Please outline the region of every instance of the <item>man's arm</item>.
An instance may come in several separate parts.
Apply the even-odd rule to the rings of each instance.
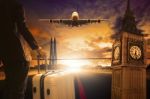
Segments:
[[[18,32],[21,33],[29,45],[33,50],[40,48],[39,47],[33,36],[29,30],[28,29],[25,22],[24,11],[23,7],[20,5],[19,4],[16,10],[16,20],[17,24]]]

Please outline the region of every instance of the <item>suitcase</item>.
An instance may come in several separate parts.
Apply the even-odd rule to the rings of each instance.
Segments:
[[[55,72],[56,71],[47,71],[45,66],[45,73],[40,73],[40,61],[39,63],[40,60],[38,56],[38,75],[37,73],[34,77],[33,75],[32,82],[32,89],[33,99],[42,99],[43,98],[42,93],[43,93],[42,90],[43,92],[42,88],[43,90],[42,80],[43,80],[45,76],[49,75]],[[47,62],[45,58],[45,63],[47,66]]]
[[[75,99],[75,95],[74,82],[73,76],[71,74],[64,72],[58,72],[58,73],[50,75],[49,74],[46,78],[45,76],[44,83],[44,99]]]
[[[66,85],[67,83],[67,94],[66,92],[67,96],[67,99],[75,99],[75,88],[74,81],[75,83],[73,74],[69,73],[66,75],[69,76],[65,78],[68,78],[67,81]]]
[[[39,74],[35,75],[32,79],[32,85],[33,95],[33,99],[41,99],[41,95],[40,92],[41,94],[40,85],[40,79],[43,74]]]
[[[43,79],[48,75],[50,75],[54,73],[53,71],[50,71],[44,74],[39,74],[35,75],[32,79],[32,86],[33,88],[32,87],[33,91],[33,99],[43,99]]]
[[[40,67],[38,69],[39,74],[35,75],[32,80],[33,98],[34,99],[75,99],[75,95],[74,80],[73,75],[69,73],[62,71],[50,71],[43,73],[45,74],[40,73]],[[40,66],[39,61],[38,59],[38,65]]]

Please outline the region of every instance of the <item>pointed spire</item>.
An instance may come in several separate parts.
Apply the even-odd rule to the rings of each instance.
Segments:
[[[131,10],[130,4],[130,0],[127,0],[127,7],[125,15],[128,15],[133,16],[133,14]]]
[[[130,0],[127,0],[127,8],[123,19],[122,26],[122,31],[129,32],[130,33],[139,34],[139,32],[136,26],[136,23],[135,18],[130,6]]]
[[[52,37],[50,40],[50,44],[53,44],[51,43],[52,41]]]
[[[56,40],[54,36],[54,41],[56,44]]]
[[[57,45],[56,38],[54,38],[54,51],[55,49],[54,54],[54,60],[55,58],[54,63],[56,69],[57,67]]]
[[[127,10],[130,11],[130,0],[128,0],[127,3]]]
[[[55,68],[57,67],[55,67],[57,64],[57,51],[56,42],[56,38],[55,37],[51,37],[50,46],[50,58],[49,65],[50,63],[49,67],[50,65],[49,69],[50,67],[54,69]]]

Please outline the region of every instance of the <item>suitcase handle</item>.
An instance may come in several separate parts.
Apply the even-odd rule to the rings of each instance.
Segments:
[[[43,59],[44,59],[45,63],[45,74],[47,71],[47,66],[48,66],[47,62],[47,58],[45,57],[43,58],[39,55],[37,55],[37,59],[38,69],[38,74],[39,74],[41,70],[40,65],[40,60]]]

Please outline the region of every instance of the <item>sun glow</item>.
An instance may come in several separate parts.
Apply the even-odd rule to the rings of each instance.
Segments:
[[[67,65],[66,70],[72,72],[77,72],[81,70],[84,66],[89,65],[90,65],[90,62],[86,60],[65,60],[61,62],[63,63],[62,64],[66,65],[66,67]]]
[[[108,61],[104,60],[101,60],[103,61],[99,61],[98,64],[98,65],[103,67],[107,66],[111,66],[111,62],[107,60]]]
[[[107,48],[105,47],[111,48],[112,47],[112,43],[108,42],[102,42],[97,45],[101,48]]]

